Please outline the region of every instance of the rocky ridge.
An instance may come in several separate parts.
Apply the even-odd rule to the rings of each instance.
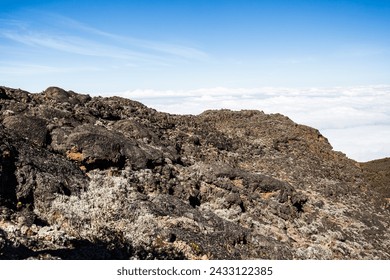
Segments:
[[[260,111],[207,111],[197,116],[188,115],[180,116],[158,112],[135,101],[117,97],[93,97],[53,87],[36,94],[0,86],[0,259],[297,259],[390,259],[390,224],[389,189],[380,184],[379,189],[362,165],[335,151],[318,130],[298,124],[279,114],[266,114]]]

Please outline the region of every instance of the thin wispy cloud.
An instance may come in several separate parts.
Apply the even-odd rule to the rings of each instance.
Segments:
[[[101,57],[130,60],[137,60],[158,63],[168,63],[173,60],[178,59],[203,59],[207,57],[206,53],[200,50],[194,48],[162,42],[152,41],[129,37],[103,31],[92,27],[72,19],[61,16],[50,15],[50,28],[41,27],[18,20],[1,21],[3,26],[0,30],[0,37],[29,46],[40,47],[80,55]],[[56,28],[59,24],[61,27]]]
[[[127,36],[123,36],[116,34],[107,32],[87,25],[83,23],[70,18],[58,15],[53,15],[59,22],[68,27],[74,28],[76,30],[83,31],[88,33],[93,34],[113,40],[114,40],[121,44],[126,44],[133,47],[147,49],[155,51],[160,53],[164,53],[180,57],[194,59],[204,59],[208,57],[206,53],[198,49],[191,47],[163,42],[154,41],[131,37]]]
[[[53,49],[59,51],[81,55],[111,58],[117,59],[138,60],[148,60],[153,59],[153,61],[160,59],[156,56],[153,56],[149,54],[137,52],[122,48],[115,47],[115,46],[84,39],[79,37],[69,36],[57,36],[49,34],[29,32],[27,33],[19,34],[12,32],[3,32],[2,35],[6,38],[26,45]]]
[[[39,64],[18,63],[0,62],[0,74],[6,74],[21,75],[21,76],[25,75],[29,75],[31,76],[44,74],[57,73],[77,73],[89,71],[88,72],[100,71],[102,69],[95,67],[90,67],[86,66],[82,67],[78,66],[79,67],[60,67],[50,66]]]
[[[127,34],[115,33],[116,29],[111,28],[108,32],[85,24],[67,17],[43,12],[31,12],[25,21],[22,16],[0,20],[0,67],[3,83],[9,86],[24,87],[31,91],[39,91],[45,89],[48,84],[79,90],[98,91],[102,90],[123,88],[125,84],[135,84],[142,85],[158,79],[162,84],[166,81],[165,77],[180,69],[188,69],[188,65],[202,63],[209,59],[207,54],[196,48],[184,45],[132,37]],[[20,70],[17,65],[21,65]]]

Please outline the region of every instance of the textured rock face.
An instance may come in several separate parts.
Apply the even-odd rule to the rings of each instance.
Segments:
[[[258,111],[207,111],[197,116],[180,116],[160,113],[137,102],[117,97],[105,98],[88,96],[52,87],[39,94],[33,94],[20,90],[0,87],[0,259],[50,258],[77,259],[244,259],[255,258],[278,259],[390,259],[390,211],[385,186],[373,187],[376,183],[362,169],[361,165],[334,151],[326,139],[316,129],[296,124],[282,115],[268,115]]]

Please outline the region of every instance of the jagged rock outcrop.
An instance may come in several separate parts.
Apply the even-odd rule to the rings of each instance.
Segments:
[[[260,111],[207,111],[197,116],[183,116],[160,113],[137,102],[117,97],[103,98],[84,95],[54,87],[35,94],[18,89],[0,87],[0,259],[250,259],[254,258],[277,259],[390,259],[390,212],[388,200],[381,185],[380,191],[375,188],[360,164],[333,150],[327,140],[316,129],[296,124],[286,117],[278,114],[268,115]]]

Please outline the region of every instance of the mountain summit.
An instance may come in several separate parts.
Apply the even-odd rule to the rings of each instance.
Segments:
[[[93,97],[53,87],[34,94],[18,89],[0,87],[0,259],[268,259],[390,259],[390,225],[389,188],[382,184],[376,189],[374,165],[360,164],[333,150],[326,138],[315,129],[297,124],[281,114],[266,114],[260,111],[207,111],[199,115],[173,115],[159,112],[134,101],[117,97]]]

